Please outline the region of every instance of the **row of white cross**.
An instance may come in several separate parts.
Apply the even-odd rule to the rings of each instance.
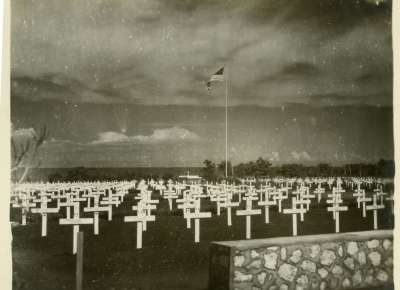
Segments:
[[[77,235],[80,225],[93,224],[95,236],[99,234],[99,212],[108,212],[108,220],[112,220],[112,214],[113,206],[117,206],[123,202],[124,197],[128,192],[128,190],[135,187],[135,182],[116,182],[102,184],[94,183],[66,184],[61,184],[57,187],[52,184],[26,184],[15,186],[11,198],[11,206],[15,208],[22,208],[22,225],[26,225],[26,221],[27,213],[30,211],[41,215],[41,233],[42,237],[47,237],[47,216],[51,213],[59,213],[65,207],[66,217],[58,219],[60,225],[73,225],[73,253],[76,253],[77,247]],[[93,217],[87,218],[80,217],[80,206],[84,206],[83,211],[93,213]],[[56,207],[48,207],[49,202],[56,202]],[[37,203],[40,203],[38,208]]]
[[[246,239],[251,239],[251,217],[255,215],[261,215],[264,210],[264,220],[267,225],[270,221],[270,207],[277,206],[279,213],[292,215],[292,233],[295,237],[298,233],[298,216],[300,216],[300,221],[304,221],[304,216],[310,209],[311,202],[314,198],[319,204],[325,191],[326,186],[330,186],[330,180],[317,179],[303,180],[267,180],[256,186],[253,179],[247,179],[238,185],[223,183],[216,184],[190,185],[170,181],[166,184],[162,181],[156,182],[152,180],[148,181],[134,182],[81,183],[71,184],[25,184],[14,187],[11,202],[12,206],[22,208],[22,225],[26,224],[26,215],[29,211],[42,215],[42,236],[47,236],[47,213],[59,213],[62,208],[66,207],[66,217],[59,220],[60,225],[73,225],[73,252],[76,253],[76,244],[79,225],[88,224],[94,224],[94,234],[99,235],[99,212],[108,212],[108,219],[112,220],[112,208],[122,203],[129,189],[134,188],[139,191],[135,197],[136,203],[132,208],[134,214],[124,217],[124,222],[135,222],[137,227],[136,240],[136,245],[138,249],[142,248],[142,237],[147,228],[147,223],[155,221],[156,216],[151,213],[158,208],[159,200],[152,198],[152,192],[159,192],[162,197],[168,201],[169,210],[174,210],[174,199],[178,209],[182,210],[183,216],[186,220],[186,228],[191,229],[191,220],[194,220],[194,240],[197,244],[200,240],[200,220],[213,217],[211,212],[201,212],[201,201],[207,199],[216,203],[217,215],[221,215],[221,209],[226,209],[228,226],[232,226],[232,210],[244,203],[246,208],[236,210],[236,216],[246,216]],[[374,215],[374,229],[378,229],[377,211],[385,207],[384,200],[393,201],[393,197],[384,192],[381,185],[377,185],[372,197],[367,197],[365,188],[369,188],[370,183],[360,179],[346,183],[353,191],[353,195],[356,199],[358,208],[363,207],[363,217],[366,217],[366,211],[371,210]],[[342,195],[345,191],[342,186],[342,179],[337,179],[331,189],[332,193],[327,195],[326,203],[330,206],[326,207],[335,221],[335,231],[340,232],[340,212],[347,211],[349,207],[344,205]],[[80,208],[83,204],[83,211],[93,213],[93,217],[87,218],[80,217]],[[291,208],[283,208],[282,204],[283,200],[291,200]],[[56,207],[48,208],[48,202],[56,201]],[[254,205],[262,208],[253,208]],[[71,209],[74,210],[71,218]],[[41,207],[36,207],[38,202]]]

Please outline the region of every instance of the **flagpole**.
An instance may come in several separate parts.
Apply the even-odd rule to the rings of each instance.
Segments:
[[[226,136],[225,145],[226,148],[225,153],[225,174],[226,180],[228,177],[228,71],[226,74],[226,79],[225,84],[226,82],[225,97],[225,132],[226,130],[225,138]],[[225,71],[227,68],[226,66]]]

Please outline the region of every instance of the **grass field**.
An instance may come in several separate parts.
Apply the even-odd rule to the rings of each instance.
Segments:
[[[114,216],[111,222],[107,221],[106,216],[101,216],[99,236],[93,236],[93,226],[81,226],[84,233],[84,289],[132,290],[208,289],[209,242],[220,240],[239,240],[245,238],[245,218],[233,216],[233,225],[228,228],[224,209],[220,216],[216,215],[215,203],[210,204],[208,200],[202,202],[202,211],[213,211],[213,218],[201,220],[201,235],[199,244],[194,244],[194,229],[186,229],[186,222],[180,210],[168,211],[168,201],[161,199],[156,214],[156,221],[148,224],[147,231],[143,233],[143,249],[136,250],[136,223],[123,223],[123,216],[132,214],[130,208],[133,203],[134,194],[130,193],[122,205],[113,211]],[[40,236],[40,215],[32,215],[28,226],[18,226],[13,228],[13,277],[14,289],[46,290],[75,289],[75,257],[72,253],[72,226],[58,226],[58,214],[49,215],[48,235],[45,239]],[[278,213],[276,206],[270,210],[270,224],[264,224],[264,214],[252,218],[252,238],[263,238],[283,236],[290,236],[292,232],[291,216]],[[331,214],[326,211],[325,198],[320,205],[313,204],[312,208],[305,216],[304,222],[299,222],[298,227],[299,235],[334,233],[334,221]],[[351,210],[340,214],[341,232],[372,230],[373,226],[372,212],[367,212],[367,218],[363,219],[361,210],[357,209],[356,204],[347,202]],[[393,229],[393,218],[388,207],[379,213],[379,229]],[[11,209],[11,221],[20,220],[20,209]],[[287,199],[283,207],[290,207]],[[82,216],[91,216],[83,213]]]

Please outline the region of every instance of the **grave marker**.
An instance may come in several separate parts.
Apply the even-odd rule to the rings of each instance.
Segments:
[[[242,198],[246,200],[246,209],[244,210],[237,210],[236,213],[237,216],[246,216],[246,239],[250,239],[251,237],[251,216],[253,215],[257,215],[261,214],[261,209],[253,209],[252,206],[252,201],[254,200],[258,200],[257,197],[253,197],[250,196]]]
[[[72,219],[64,218],[60,219],[59,222],[60,225],[73,225],[73,254],[76,254],[77,250],[77,235],[79,231],[79,227],[80,225],[89,224],[93,224],[94,221],[93,218],[80,218],[80,206],[79,202],[75,202],[74,205],[74,214]]]
[[[380,209],[384,209],[385,208],[384,204],[377,204],[377,197],[375,194],[373,197],[373,201],[372,205],[370,205],[366,206],[366,210],[371,210],[373,211],[374,223],[374,230],[377,230],[378,228],[378,212],[376,212]]]
[[[292,208],[287,209],[283,209],[283,213],[286,214],[292,214],[292,232],[293,236],[297,236],[297,214],[304,214],[306,210],[303,208],[297,208],[296,205],[296,198],[294,197],[292,197]]]
[[[40,208],[32,208],[32,213],[37,213],[41,214],[41,236],[43,237],[47,236],[47,214],[50,213],[58,213],[60,209],[56,208],[49,208],[47,207],[47,203],[51,200],[46,197],[48,196],[42,195],[40,199]]]

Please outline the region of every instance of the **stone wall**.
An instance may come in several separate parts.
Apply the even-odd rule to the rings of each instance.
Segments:
[[[369,231],[338,234],[333,234],[240,241],[217,242],[211,243],[210,254],[210,272],[209,289],[215,290],[230,289],[248,289],[252,290],[265,289],[271,290],[340,289],[377,287],[384,286],[393,287],[393,231]]]

